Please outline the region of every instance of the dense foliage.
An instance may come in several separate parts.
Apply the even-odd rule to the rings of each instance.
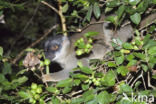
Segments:
[[[0,32],[1,36],[0,41],[0,103],[3,104],[17,103],[16,104],[22,103],[29,104],[27,103],[36,104],[82,104],[139,104],[154,103],[156,96],[156,84],[154,83],[156,80],[156,19],[152,17],[146,18],[150,15],[155,13],[156,5],[156,0],[82,0],[42,0],[1,0],[0,3],[0,21],[5,20],[5,24],[0,22]],[[90,22],[92,18],[99,19],[104,14],[115,14],[115,16],[109,16],[104,20],[111,22],[114,26],[114,30],[122,26],[123,21],[129,21],[126,23],[132,24],[134,29],[134,37],[131,42],[123,42],[117,39],[112,41],[113,50],[106,55],[103,60],[90,60],[91,67],[90,68],[83,66],[81,62],[78,63],[78,67],[74,69],[81,71],[78,73],[71,73],[71,78],[55,83],[51,83],[43,82],[41,76],[44,72],[49,73],[50,68],[49,64],[50,64],[49,60],[45,59],[41,38],[47,38],[47,34],[53,35],[54,34],[63,34],[61,27],[61,18],[56,11],[54,11],[48,6],[43,3],[46,2],[58,10],[61,5],[62,9],[63,15],[66,20],[67,31],[68,35],[75,33],[73,32],[83,31],[83,27],[87,26]],[[76,41],[75,45],[78,49],[76,52],[78,56],[84,53],[89,53],[93,44],[92,37],[97,34],[96,31],[84,34],[87,41],[87,45],[82,38]],[[32,64],[33,67],[26,68],[23,66],[27,66],[27,62],[33,59],[36,60]],[[152,20],[142,27],[140,22],[147,18],[147,19]],[[52,33],[49,29],[58,23],[59,25]],[[29,58],[23,63],[24,56]],[[28,52],[32,52],[33,53],[25,54]],[[42,61],[38,61],[42,58]]]

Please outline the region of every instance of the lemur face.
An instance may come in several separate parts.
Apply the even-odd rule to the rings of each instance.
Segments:
[[[59,54],[60,53],[62,46],[63,40],[63,36],[62,35],[59,35],[52,37],[48,39],[45,43],[44,48],[45,53],[45,57],[51,60],[51,61],[55,61],[54,60],[58,53]]]
[[[58,35],[53,37],[52,37],[48,39],[45,43],[44,49],[45,53],[45,57],[52,61],[57,61],[57,60],[62,58],[66,55],[67,49],[66,47],[68,47],[70,43],[68,39],[68,37],[62,35]]]

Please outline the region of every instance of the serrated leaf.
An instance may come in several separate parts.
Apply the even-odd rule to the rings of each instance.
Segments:
[[[74,79],[73,82],[74,87],[75,86],[79,86],[81,82],[82,81],[78,79]]]
[[[134,55],[132,54],[128,55],[127,54],[126,58],[129,62],[130,61],[134,59]]]
[[[146,73],[148,69],[148,66],[144,64],[141,64],[141,66]]]
[[[88,89],[89,89],[89,84],[82,84],[81,86],[84,91]]]
[[[134,55],[138,58],[139,58],[144,61],[146,60],[145,57],[146,59],[146,55],[142,53],[138,53],[134,52]]]
[[[123,42],[123,48],[126,49],[133,49],[133,46],[129,43],[125,42],[124,44]]]
[[[111,101],[112,103],[111,99],[113,96],[106,91],[102,91],[104,92],[100,92],[97,96],[97,100],[99,104],[110,104]]]
[[[93,12],[97,20],[100,16],[101,14],[101,13],[99,4],[96,2],[94,4]]]
[[[89,22],[90,21],[93,9],[92,11],[92,5],[90,5],[90,6],[87,13],[86,18]]]
[[[116,64],[113,62],[110,61],[107,63],[108,67],[116,67]]]
[[[123,66],[119,66],[117,69],[117,72],[121,74],[122,76],[126,76],[129,71],[128,71],[127,67]]]
[[[129,61],[130,62],[126,65],[129,67],[130,66],[135,66],[137,64],[137,60],[133,60]]]
[[[115,72],[114,72],[111,70],[107,72],[101,81],[103,85],[108,86],[113,86],[115,83],[115,76],[116,76]]]
[[[63,94],[65,94],[69,93],[72,89],[72,87],[66,86],[63,90]]]
[[[135,85],[134,89],[138,88],[138,87],[142,82],[141,81],[137,81],[135,84]]]
[[[47,87],[46,89],[47,91],[52,93],[56,93],[57,89],[56,87]]]
[[[93,99],[94,99],[94,97],[93,90],[89,90],[89,91],[84,92],[82,96],[84,100],[84,102],[87,102]]]
[[[93,71],[89,68],[85,66],[81,67],[80,68],[80,69],[83,73],[88,74],[92,74]]]
[[[82,104],[84,100],[82,97],[77,97],[79,98],[74,98],[71,100],[71,104]],[[54,102],[54,104],[55,104],[55,103]]]
[[[115,61],[117,65],[119,65],[123,63],[124,61],[124,56],[119,56],[121,57],[115,57]]]
[[[52,104],[61,104],[60,100],[56,97],[54,96],[52,96],[51,100]]]
[[[156,46],[156,41],[154,40],[150,40],[148,41],[144,44],[143,49],[150,48],[154,46]]]
[[[66,13],[69,7],[68,3],[66,3],[62,8],[62,12],[65,13]]]
[[[125,10],[125,5],[121,5],[118,9],[117,14],[119,20],[123,14]]]
[[[120,87],[120,91],[123,92],[132,92],[133,90],[129,85],[125,84],[121,84]]]
[[[27,92],[22,91],[18,92],[18,95],[23,98],[26,99],[30,98],[32,96]]]
[[[114,24],[115,24],[115,20],[114,16],[109,16],[105,18],[105,20],[110,22]]]
[[[57,83],[56,87],[62,87],[71,86],[72,84],[72,79],[70,77],[69,79],[63,80]]]
[[[141,15],[138,13],[136,13],[130,16],[131,21],[137,25],[140,23],[141,19]]]
[[[71,76],[74,78],[78,78],[76,79],[84,80],[88,79],[88,76],[87,76],[83,74],[75,74]]]
[[[149,54],[153,56],[156,55],[156,46],[151,47],[148,51],[148,55]]]
[[[26,82],[28,79],[26,76],[22,76],[22,77],[17,78],[19,79],[15,79],[12,81],[12,85],[14,83],[19,83],[19,85],[20,85]]]
[[[3,56],[3,49],[0,45],[0,56]]]

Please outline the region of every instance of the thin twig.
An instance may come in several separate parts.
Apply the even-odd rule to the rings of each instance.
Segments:
[[[15,63],[21,58],[25,51],[25,49],[33,47],[36,45],[42,40],[49,35],[50,32],[58,26],[59,25],[55,25],[53,26],[49,29],[48,30],[48,31],[44,33],[44,35],[37,40],[31,44],[26,48],[20,52],[12,62],[13,64],[17,64]]]
[[[64,36],[67,36],[67,30],[65,22],[66,22],[64,15],[63,17],[62,7],[61,0],[58,0],[59,13],[61,21],[62,29],[63,33],[64,31]]]
[[[41,1],[41,3],[49,7],[50,8],[59,15],[59,11],[54,7],[45,1]]]
[[[154,89],[155,91],[156,89],[156,87],[152,85],[151,84],[150,73],[148,71],[148,87],[150,87]]]
[[[61,0],[58,0],[58,4],[59,10],[58,10],[54,7],[48,3],[44,1],[41,1],[41,3],[42,3],[50,8],[60,16],[61,21],[62,31],[63,31],[65,36],[67,36],[67,30],[65,22],[65,17],[63,15],[62,11],[62,7]]]
[[[135,79],[131,85],[131,87],[133,87],[137,80],[142,77],[143,73],[143,70],[140,75]]]

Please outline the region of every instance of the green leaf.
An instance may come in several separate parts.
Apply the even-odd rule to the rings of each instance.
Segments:
[[[71,104],[83,104],[81,103],[85,100],[81,97],[77,98],[73,98],[71,101]],[[55,103],[54,102],[54,104],[55,104]]]
[[[152,0],[153,4],[156,4],[156,0]]]
[[[119,20],[123,14],[125,9],[125,5],[121,5],[118,9],[117,14]]]
[[[141,1],[143,2],[139,3],[139,5],[138,5],[136,10],[138,13],[142,13],[146,11],[144,10],[146,10],[148,5],[144,2],[146,1]]]
[[[114,99],[115,101],[115,96],[110,94],[106,91],[102,91],[104,92],[100,92],[97,96],[98,97],[96,97],[99,104],[110,104]]]
[[[30,93],[22,91],[21,91],[17,93],[19,94],[18,95],[23,98],[26,99],[31,98],[31,97]]]
[[[148,70],[148,66],[144,64],[141,64],[141,66],[146,73]]]
[[[146,55],[142,53],[138,53],[134,52],[134,55],[138,58],[139,58],[144,61],[146,60],[145,57],[146,59]]]
[[[3,49],[0,45],[0,56],[3,56]]]
[[[112,0],[114,1],[105,2],[107,3],[106,6],[107,7],[113,8],[119,6],[121,2],[117,0]]]
[[[73,82],[73,86],[79,86],[81,82],[82,81],[78,79],[74,79]]]
[[[116,64],[113,62],[110,61],[107,63],[108,67],[116,67]]]
[[[85,80],[89,78],[89,77],[83,74],[73,74],[72,77],[75,78],[82,80]]]
[[[97,20],[99,17],[100,17],[101,13],[99,4],[96,2],[95,1],[94,6],[93,12]]]
[[[116,16],[109,16],[105,18],[105,20],[110,22],[114,24],[116,23],[116,21],[114,17]]]
[[[69,93],[72,89],[72,87],[66,86],[63,90],[63,94],[65,94]]]
[[[89,89],[89,84],[82,84],[81,86],[84,91],[88,89]]]
[[[117,69],[117,72],[121,74],[122,76],[126,76],[129,71],[128,71],[127,67],[123,66],[119,66]]]
[[[133,66],[137,64],[137,60],[133,60],[129,61],[130,62],[126,65],[129,67],[129,66]]]
[[[133,6],[137,5],[140,1],[141,0],[129,0],[129,4]]]
[[[2,72],[4,75],[9,74],[13,73],[12,72],[11,64],[7,62],[5,62],[3,68]]]
[[[61,104],[60,100],[56,97],[54,96],[52,96],[51,100],[52,104]]]
[[[139,86],[142,82],[141,81],[137,81],[135,84],[134,90],[135,89],[139,87]]]
[[[29,79],[25,76],[21,76],[23,77],[19,77],[18,79],[15,79],[10,83],[14,84],[18,83],[18,85],[21,85],[27,81]]]
[[[131,21],[137,25],[140,23],[141,19],[141,15],[138,13],[136,13],[130,16]]]
[[[90,6],[87,13],[86,18],[89,22],[90,21],[93,9],[92,11],[92,5],[90,5]]]
[[[152,48],[150,47],[156,46],[156,41],[151,39],[152,40],[150,40],[146,43],[144,44],[143,49],[148,48]]]
[[[0,83],[4,83],[2,82],[6,80],[6,79],[4,75],[0,73]]]
[[[88,32],[84,34],[84,36],[90,38],[88,37],[92,37],[95,36],[99,34],[99,32],[91,31],[93,32]]]
[[[49,86],[51,87],[48,87],[45,89],[49,92],[53,93],[57,93],[58,91],[56,87]]]
[[[129,85],[125,84],[122,83],[120,86],[120,90],[121,94],[123,92],[132,92],[133,90]]]
[[[148,51],[148,55],[149,54],[153,56],[155,56],[156,54],[156,46],[151,47]]]
[[[117,65],[119,65],[123,63],[124,61],[124,56],[119,56],[121,57],[115,57],[115,61]]]
[[[135,13],[136,11],[137,10],[131,7],[133,6],[126,6],[126,7],[125,11],[129,14],[131,15]]]
[[[83,73],[88,74],[92,74],[93,71],[89,68],[85,66],[81,67],[80,68],[80,69]]]
[[[84,102],[87,102],[93,99],[94,99],[94,97],[93,90],[89,90],[89,91],[84,92],[82,96],[84,100]]]
[[[69,7],[68,3],[66,3],[62,8],[62,12],[65,13],[66,13]]]
[[[156,75],[152,75],[152,78],[155,79],[156,79]]]
[[[70,77],[69,79],[63,80],[57,83],[56,87],[62,87],[71,86],[72,84],[72,79]]]
[[[129,43],[125,42],[124,44],[123,42],[123,48],[126,49],[133,49],[133,46]]]
[[[105,9],[105,13],[107,13],[113,10],[113,8],[106,7]]]
[[[127,54],[126,58],[129,62],[130,61],[134,59],[134,55],[132,54],[128,55]]]
[[[108,86],[113,86],[115,83],[115,75],[116,77],[115,71],[114,73],[111,69],[110,71],[108,71],[102,79],[103,80],[101,80],[103,85]]]

